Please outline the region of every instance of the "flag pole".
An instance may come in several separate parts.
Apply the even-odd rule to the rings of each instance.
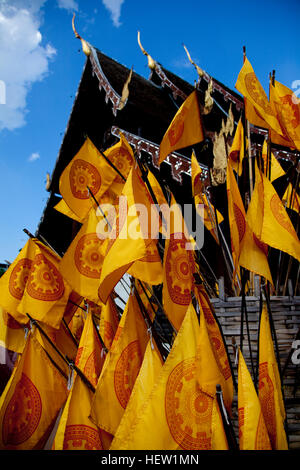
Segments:
[[[244,103],[245,119],[247,127],[248,148],[248,155],[249,175],[249,180],[250,198],[251,198],[253,190],[253,178],[252,163],[251,142],[250,123],[248,119],[246,117],[246,106],[245,97],[244,99]],[[246,46],[243,46],[243,62],[245,62],[246,58]]]
[[[94,394],[95,390],[95,389],[83,372],[76,366],[72,360],[68,358],[68,356],[63,354],[57,347],[49,337],[47,334],[39,324],[37,320],[33,318],[27,313],[28,314],[26,314],[33,325],[36,326],[39,331],[46,339],[53,348],[65,363],[70,367],[76,371],[76,372],[82,380]],[[55,362],[47,352],[48,351],[45,351],[50,358],[53,363],[55,363]],[[67,378],[63,371],[61,371],[65,378]],[[56,365],[59,370],[60,370],[59,366],[57,365]]]
[[[236,439],[231,421],[227,412],[224,404],[223,397],[222,389],[220,384],[216,384],[216,397],[221,416],[225,433],[228,445],[230,450],[238,450],[238,447]]]

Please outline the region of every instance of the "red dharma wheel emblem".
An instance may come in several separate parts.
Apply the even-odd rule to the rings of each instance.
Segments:
[[[29,258],[24,258],[19,260],[13,269],[9,281],[9,291],[12,296],[18,300],[21,300],[23,295],[28,278],[31,267],[32,262]]]
[[[165,400],[165,410],[167,422],[172,436],[182,450],[211,450],[211,420],[213,399],[205,393],[201,391],[195,379],[196,367],[196,357],[181,361],[172,371],[169,376],[166,387]]]
[[[3,442],[5,446],[18,446],[30,438],[35,431],[40,421],[42,410],[42,404],[40,395],[34,384],[31,381],[23,372],[21,378],[16,386],[15,391],[6,409],[3,420],[2,433]]]
[[[74,257],[76,267],[81,274],[87,277],[95,279],[101,278],[100,277],[102,265],[103,257],[100,252],[101,244],[102,246],[103,241],[99,239],[95,233],[89,233],[91,234],[86,234],[81,237],[77,245],[75,250]]]
[[[142,357],[138,341],[133,341],[124,349],[116,365],[114,376],[114,382],[115,392],[121,406],[125,409],[129,399],[137,376],[139,371],[142,360]]]
[[[184,120],[186,112],[184,112],[184,108],[181,113],[176,116],[168,132],[168,137],[171,147],[175,146],[182,136],[184,131]]]
[[[67,425],[66,428],[64,437],[63,450],[103,450],[101,440],[99,434],[97,430],[89,426],[85,425]]]
[[[286,230],[299,242],[297,235],[293,229],[293,226],[292,226],[282,203],[277,195],[278,194],[274,194],[271,199],[270,202],[270,207],[273,215],[279,224]]]
[[[63,296],[64,290],[64,284],[62,276],[54,265],[42,254],[38,254],[34,258],[26,288],[27,288],[27,293],[34,299],[45,301],[57,301]]]
[[[257,79],[254,72],[252,72],[245,75],[245,82],[246,88],[248,92],[251,97],[265,112],[266,113],[271,116],[275,116],[275,115],[269,103],[267,98],[265,99],[264,100],[265,93],[263,88]]]
[[[120,147],[120,148],[112,150],[109,154],[108,156],[110,160],[123,176],[124,176],[125,179],[128,175],[132,166],[132,161],[133,163],[132,157],[130,153],[126,148],[122,147]],[[116,177],[114,181],[120,184],[124,183],[124,181],[119,174],[116,173]]]
[[[100,174],[98,170],[95,166],[84,160],[78,159],[72,163],[70,170],[69,177],[71,191],[74,197],[80,199],[89,199],[88,186],[95,196],[101,187],[101,178]]]
[[[194,261],[192,252],[185,249],[186,240],[183,234],[171,234],[170,237],[169,245],[166,257],[166,277],[169,294],[173,302],[180,305],[189,305],[191,298],[191,291],[193,287],[193,283]],[[174,237],[178,235],[178,239]]]

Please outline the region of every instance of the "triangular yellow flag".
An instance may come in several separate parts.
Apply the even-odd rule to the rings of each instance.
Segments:
[[[59,413],[67,398],[67,381],[49,359],[48,354],[36,339],[34,333],[30,332],[23,354],[14,371],[12,378],[8,383],[0,399],[0,426],[2,431],[0,435],[0,450],[34,450],[43,449]],[[52,351],[48,350],[51,358]]]
[[[105,363],[96,388],[92,403],[91,412],[91,419],[101,428],[114,435],[119,425],[130,397],[133,387],[142,363],[144,354],[149,338],[146,325],[135,296],[131,294],[128,300],[111,347],[107,355]]]
[[[34,319],[39,320],[55,328],[59,328],[60,323],[66,307],[71,289],[67,282],[63,279],[59,271],[58,266],[60,258],[51,250],[36,239],[29,239],[26,244],[12,264],[0,279],[0,305],[15,318],[15,320],[23,324],[28,322],[27,313],[31,315]]]
[[[59,423],[55,438],[54,445],[54,450],[103,450],[103,446],[101,436],[101,431],[89,418],[90,411],[93,393],[78,375],[74,372],[74,381],[61,417]],[[91,312],[89,312],[85,323],[78,350],[75,363],[92,385],[96,388],[97,381],[101,372],[105,357],[101,344],[96,333],[92,318]]]
[[[97,227],[100,219],[96,214],[95,208],[91,208],[84,223],[62,258],[59,264],[59,270],[62,275],[72,287],[74,291],[78,292],[82,296],[96,303],[99,301],[98,290],[102,266],[104,258],[102,250],[102,246],[105,239],[100,236],[97,232]]]
[[[234,169],[239,176],[242,174],[244,154],[245,153],[244,144],[244,130],[241,117],[240,117],[235,133],[228,157],[231,159],[233,169]]]
[[[138,168],[133,167],[130,172],[126,182],[122,191],[122,199],[119,205],[119,212],[109,236],[106,253],[103,264],[101,274],[98,293],[100,300],[105,304],[112,290],[122,277],[132,266],[134,262],[143,259],[147,256],[147,248],[152,245],[156,235],[152,233],[151,220],[151,205],[155,203],[152,200]]]
[[[194,288],[194,280],[193,276],[195,269],[194,253],[191,249],[185,224],[181,210],[172,195],[168,224],[168,233],[166,238],[163,264],[164,268],[163,273],[163,286],[162,297],[164,310],[170,321],[177,331],[179,330],[191,300],[192,292]]]
[[[257,213],[256,220],[252,220],[251,225],[252,230],[260,241],[272,247],[285,252],[300,261],[300,243],[297,234],[280,198],[272,184],[264,174],[260,171],[256,164],[256,179],[255,186],[257,186],[258,198],[260,209]]]
[[[264,304],[261,316],[259,338],[259,398],[261,405],[262,411],[272,447],[273,450],[288,450],[288,445],[284,427],[285,411],[281,388],[281,382],[277,362],[275,356],[267,308]]]
[[[148,343],[138,377],[135,382],[130,398],[119,426],[117,430],[110,448],[110,450],[118,450],[127,445],[126,444],[127,440],[131,441],[131,434],[136,421],[141,414],[150,394],[159,375],[163,364],[162,360],[156,346],[151,339]]]
[[[158,163],[161,164],[169,154],[176,150],[193,145],[204,140],[199,106],[198,101],[197,92],[195,89],[183,103],[175,115],[162,140],[160,146]]]
[[[262,86],[256,76],[252,67],[252,66],[246,57],[243,66],[238,76],[237,81],[235,85],[236,89],[246,98],[247,102],[250,102],[255,108],[258,112],[260,117],[273,129],[279,134],[282,135],[282,130],[278,121],[275,113],[273,109],[270,105],[269,101],[265,92]]]
[[[240,450],[271,450],[271,446],[266,427],[259,400],[250,374],[241,351],[239,349],[238,380],[238,409],[239,431],[239,446]]]

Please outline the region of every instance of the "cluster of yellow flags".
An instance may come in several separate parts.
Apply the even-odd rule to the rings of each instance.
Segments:
[[[48,445],[57,450],[134,450],[138,449],[227,450],[232,446],[227,439],[226,417],[217,400],[217,386],[221,387],[226,413],[231,416],[234,391],[231,365],[224,340],[205,289],[194,280],[199,270],[194,259],[194,242],[188,233],[181,210],[171,193],[171,213],[166,227],[161,217],[153,230],[152,218],[144,219],[138,207],[144,206],[150,215],[154,202],[139,167],[134,164],[134,154],[124,136],[120,135],[120,141],[101,154],[88,137],[61,175],[60,190],[63,198],[55,209],[83,224],[62,258],[37,239],[30,239],[0,281],[1,345],[19,353],[12,375],[0,399],[0,449],[41,449]],[[288,234],[280,248],[299,258],[299,250],[292,227],[282,210],[282,204],[263,173],[257,171],[255,187],[250,205],[246,214],[234,172],[240,175],[244,156],[243,128],[239,122],[227,165],[227,186],[230,230],[236,273],[241,265],[271,280],[264,245],[277,246],[269,221]],[[238,377],[239,449],[287,448],[283,424],[285,415],[280,382],[265,308],[261,316],[258,396],[240,351]],[[177,112],[161,143],[159,163],[173,151],[196,144],[204,139],[196,91],[194,91]],[[210,203],[201,183],[201,169],[193,153],[192,158],[192,186],[195,205],[203,204],[205,212],[200,212],[204,224],[219,244],[217,225],[225,219]],[[159,305],[153,306],[154,286],[162,283],[162,308],[174,330],[174,340],[165,359],[152,329]],[[167,204],[159,183],[149,171],[147,177],[159,204]],[[121,313],[116,301],[116,289],[120,282],[128,288],[126,304]],[[168,233],[162,256],[159,236]],[[131,285],[124,284],[126,272],[132,279]],[[126,205],[121,204],[119,196],[126,198]],[[265,207],[271,207],[272,219]],[[254,219],[255,210],[261,215]]]

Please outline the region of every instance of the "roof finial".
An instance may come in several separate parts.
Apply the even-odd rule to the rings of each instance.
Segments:
[[[156,62],[155,61],[145,50],[141,44],[140,39],[140,33],[138,30],[138,37],[137,37],[140,48],[144,55],[146,55],[148,59],[148,66],[151,70],[155,70],[156,66]]]
[[[76,38],[80,39],[81,40],[83,52],[84,52],[86,56],[89,56],[91,52],[90,48],[88,44],[77,32],[75,28],[74,20],[75,18],[75,13],[73,14],[72,23],[72,28],[74,32]]]
[[[202,77],[204,75],[204,71],[192,60],[190,55],[189,52],[184,44],[183,45],[183,46],[185,50],[189,60],[191,63],[196,69],[199,76],[200,77]]]

